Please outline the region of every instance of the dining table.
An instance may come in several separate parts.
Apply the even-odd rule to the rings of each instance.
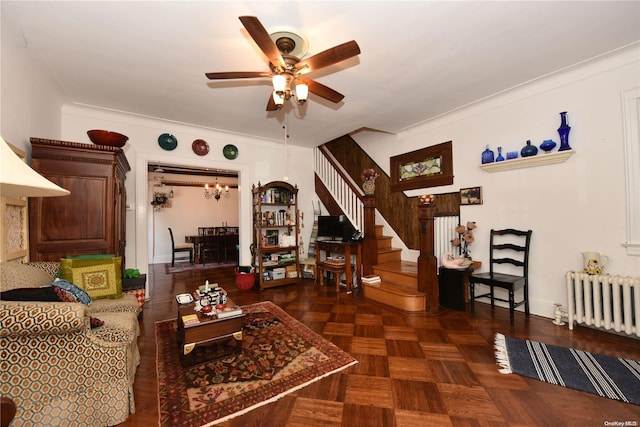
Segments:
[[[223,234],[219,235],[185,235],[185,243],[194,244],[196,263],[202,263],[201,249],[205,239],[217,241],[223,255],[222,259],[217,260],[227,262],[228,260],[228,256],[229,248],[236,248],[239,243],[239,234]]]

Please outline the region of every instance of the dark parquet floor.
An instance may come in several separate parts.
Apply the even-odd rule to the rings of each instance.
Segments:
[[[308,279],[299,285],[261,290],[240,291],[235,287],[233,268],[165,274],[164,265],[152,265],[148,276],[153,298],[145,304],[141,324],[142,334],[139,341],[142,360],[137,372],[135,386],[136,411],[122,426],[158,426],[154,323],[176,317],[175,294],[192,291],[206,280],[220,283],[238,304],[247,304],[267,300],[273,301],[297,319],[358,359],[358,364],[295,392],[275,402],[222,424],[227,427],[266,426],[340,426],[344,427],[407,426],[609,426],[618,425],[637,426],[640,421],[640,406],[623,403],[513,375],[500,374],[494,361],[493,336],[498,332],[521,338],[640,360],[640,341],[582,327],[570,331],[566,326],[555,326],[549,319],[517,313],[515,327],[509,327],[508,310],[476,303],[476,314],[444,309],[434,314],[407,314],[368,300],[360,294],[337,293],[332,286],[320,287]]]

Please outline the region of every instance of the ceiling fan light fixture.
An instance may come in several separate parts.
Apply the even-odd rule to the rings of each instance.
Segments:
[[[281,74],[277,74],[272,77],[272,82],[274,90],[274,92],[280,95],[284,94],[285,90],[286,90],[287,80],[285,76]]]
[[[274,90],[272,95],[273,97],[274,102],[278,109],[279,108],[283,106],[285,100],[284,93],[281,95],[279,94]]]
[[[298,103],[303,104],[305,103],[308,98],[308,85],[304,83],[296,83],[295,88],[295,92]]]

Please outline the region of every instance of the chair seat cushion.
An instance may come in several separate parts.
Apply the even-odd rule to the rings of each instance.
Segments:
[[[495,273],[494,272],[492,276],[489,272],[483,273],[471,274],[471,282],[475,283],[488,284],[492,284],[495,286],[506,288],[510,288],[513,287],[514,289],[524,285],[525,279],[521,276],[499,273]]]
[[[90,313],[98,316],[102,313],[108,312],[113,313],[118,313],[127,312],[135,314],[137,316],[140,311],[140,306],[138,300],[134,294],[123,293],[121,298],[113,299],[102,299],[94,300],[89,309]]]

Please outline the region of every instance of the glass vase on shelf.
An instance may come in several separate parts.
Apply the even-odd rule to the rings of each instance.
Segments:
[[[559,128],[558,127],[558,131],[560,138],[560,146],[558,151],[564,151],[572,149],[569,144],[569,135],[571,128],[568,124],[567,117],[567,112],[560,112],[561,120],[561,124]]]

